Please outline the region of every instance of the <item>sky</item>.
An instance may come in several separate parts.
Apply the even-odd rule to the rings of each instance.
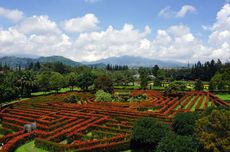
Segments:
[[[150,0],[0,0],[0,56],[10,55],[31,56],[43,56],[60,55],[78,61],[93,61],[105,58],[125,55],[146,57],[151,59],[172,60],[186,62],[206,61],[212,59],[230,60],[230,0]]]

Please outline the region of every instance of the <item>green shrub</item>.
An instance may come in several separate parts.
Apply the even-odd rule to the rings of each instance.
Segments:
[[[197,89],[199,91],[204,89],[204,87],[202,82],[199,78],[195,83],[194,85],[196,86],[194,87],[196,91]]]
[[[189,112],[187,113],[177,113],[175,117],[173,119],[172,123],[172,127],[173,131],[174,131],[179,135],[192,135],[194,134],[194,130],[195,122],[198,118],[198,114],[196,113]]]
[[[60,144],[45,140],[44,139],[36,138],[35,141],[35,147],[39,148],[52,152],[62,152],[67,150],[69,149],[65,149],[64,146],[63,146]]]
[[[64,102],[71,103],[76,103],[78,101],[78,97],[75,95],[71,95],[71,96],[64,98]]]
[[[107,102],[112,101],[112,95],[109,93],[104,92],[103,90],[98,90],[96,93],[96,101],[102,101],[103,103],[103,101]]]
[[[153,118],[147,117],[145,118],[139,119],[135,124],[133,128],[131,140],[131,147],[134,149],[141,149],[145,148],[146,151],[150,151],[155,149],[158,144],[161,140],[163,138],[167,135],[172,133],[172,132],[168,126],[157,120]]]
[[[156,152],[196,152],[197,150],[196,146],[193,141],[193,138],[190,136],[181,136],[172,134],[163,138],[157,147]]]
[[[199,119],[196,122],[195,129],[196,135],[198,140],[205,150],[205,151],[216,152],[229,152],[230,150],[230,122],[230,110],[228,109],[216,110],[218,109],[213,109],[206,113]]]

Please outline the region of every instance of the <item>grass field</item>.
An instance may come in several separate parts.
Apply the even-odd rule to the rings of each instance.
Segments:
[[[216,96],[223,100],[227,100],[230,101],[230,94],[216,94]]]
[[[48,152],[48,151],[38,148],[35,147],[34,142],[35,141],[31,141],[21,146],[17,149],[16,150],[15,152]]]
[[[57,93],[56,92],[55,90],[50,90],[52,91],[44,92],[35,92],[30,95],[35,96],[37,96],[47,94]],[[64,93],[70,91],[70,88],[63,88],[59,90],[59,93]],[[72,90],[77,91],[81,90],[79,89],[81,88],[76,87]]]

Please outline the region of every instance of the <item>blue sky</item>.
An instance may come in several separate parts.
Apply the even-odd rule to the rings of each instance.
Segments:
[[[16,0],[0,0],[0,36],[9,37],[21,40],[20,45],[0,39],[0,46],[5,47],[5,49],[0,50],[0,54],[18,54],[51,55],[63,55],[71,58],[75,60],[95,60],[112,56],[127,55],[135,55],[153,58],[158,58],[182,61],[189,60],[197,60],[213,58],[222,58],[226,60],[226,54],[230,53],[225,51],[230,48],[229,35],[229,4],[228,0],[164,0],[160,1],[154,0]],[[46,42],[53,40],[53,45],[51,41],[44,47],[39,47],[39,43],[44,40]],[[195,45],[188,49],[184,49],[183,43],[189,45]],[[224,38],[219,39],[218,34],[225,32]],[[116,41],[113,39],[121,39],[124,37],[125,44],[120,41]],[[169,38],[169,41],[163,47],[163,40]],[[217,17],[219,11],[224,12],[222,17]],[[200,49],[204,53],[197,52],[193,49]],[[192,39],[185,39],[189,41],[183,42],[186,36]],[[112,26],[112,31],[109,33],[109,26]],[[218,42],[214,46],[213,42],[218,39]],[[9,17],[10,11],[13,15]],[[54,45],[60,43],[59,47]],[[98,37],[95,39],[95,32]],[[77,27],[81,23],[81,28]],[[14,47],[6,45],[16,45]],[[38,25],[35,28],[33,24]],[[124,27],[128,27],[126,31]],[[20,48],[20,52],[16,48]]]
[[[201,25],[208,25],[212,24],[215,20],[216,14],[219,10],[224,4],[225,0],[172,0],[164,0],[160,1],[156,0],[97,0],[94,2],[89,2],[82,0],[16,0],[0,0],[0,6],[11,9],[15,9],[22,10],[27,16],[38,15],[48,15],[50,19],[54,20],[58,22],[69,18],[73,18],[78,16],[82,16],[88,13],[93,13],[99,18],[101,27],[105,28],[110,25],[112,25],[116,28],[121,28],[124,23],[130,23],[137,27],[141,29],[146,25],[149,25],[153,28],[165,28],[173,24],[182,23],[189,25],[194,31],[198,32],[202,30]],[[184,5],[191,5],[197,8],[199,15],[189,15],[185,18],[181,18],[177,19],[173,18],[167,19],[163,18],[158,15],[161,9],[169,6],[173,10],[177,11]],[[9,22],[2,22],[9,26]]]

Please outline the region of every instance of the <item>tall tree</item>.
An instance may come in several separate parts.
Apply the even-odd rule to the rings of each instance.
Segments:
[[[204,148],[206,151],[215,152],[229,152],[230,150],[230,123],[229,125],[230,119],[230,112],[228,108],[228,110],[223,109],[221,110],[212,110],[211,113],[200,118],[196,123],[196,124],[195,128],[198,140],[204,147]]]
[[[195,83],[194,86],[195,84],[195,90],[200,91],[204,89],[204,87],[202,82],[199,78]]]
[[[81,88],[82,89],[87,91],[89,87],[89,86],[93,85],[95,78],[95,76],[93,74],[89,73],[85,73],[78,75],[77,80],[77,86]]]
[[[34,87],[38,84],[37,83],[34,72],[30,71],[19,71],[21,74],[20,78],[16,81],[18,82],[16,82],[18,87],[19,87],[21,96],[30,96],[33,88],[36,88]]]
[[[97,90],[102,90],[109,93],[112,93],[114,89],[113,88],[113,82],[110,76],[106,75],[101,75],[103,76],[100,76],[96,79],[95,79],[94,83],[96,91]]]
[[[39,90],[46,92],[50,90],[51,89],[50,82],[51,77],[52,73],[48,71],[44,71],[46,72],[43,72],[37,75],[37,81],[39,86]]]
[[[69,73],[66,75],[66,81],[67,85],[71,87],[71,91],[73,91],[74,86],[78,85],[77,84],[77,74],[73,72]]]
[[[64,78],[60,73],[56,72],[51,72],[50,83],[50,85],[51,89],[56,90],[57,94],[58,92],[65,84]]]
[[[156,78],[157,76],[159,68],[160,69],[158,65],[155,65],[152,69],[152,73]]]

